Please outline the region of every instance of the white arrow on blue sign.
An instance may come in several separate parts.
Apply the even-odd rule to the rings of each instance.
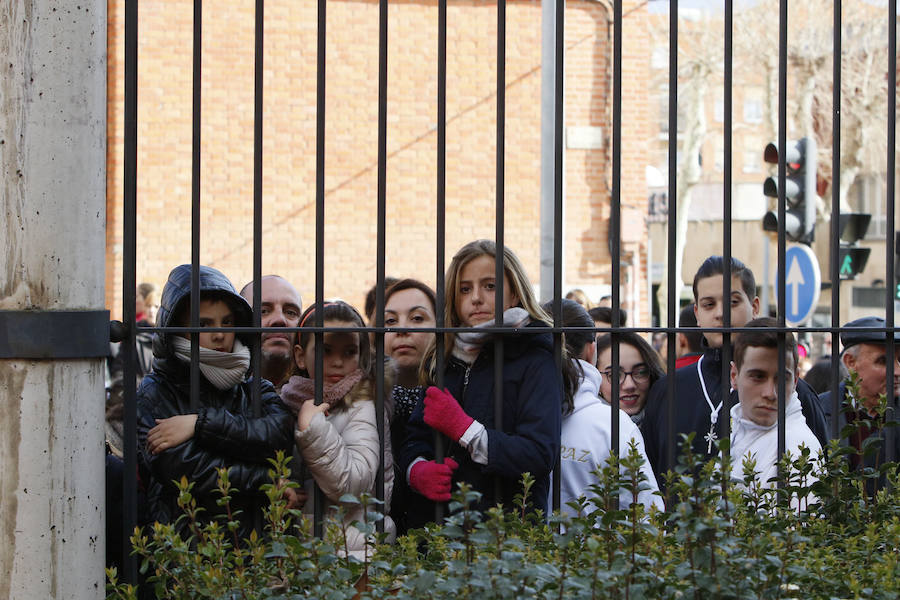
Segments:
[[[810,318],[818,302],[821,286],[821,274],[816,256],[808,246],[802,245],[787,247],[785,259],[787,277],[785,281],[785,321],[791,325],[796,326],[803,324]],[[776,297],[780,290],[780,273],[776,273]]]

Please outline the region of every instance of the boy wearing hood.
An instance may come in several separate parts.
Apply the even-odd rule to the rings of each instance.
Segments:
[[[237,535],[247,538],[254,527],[255,517],[267,503],[259,486],[270,482],[268,461],[279,449],[289,453],[292,446],[293,418],[267,380],[260,381],[260,413],[255,418],[251,400],[252,380],[248,379],[250,352],[244,335],[231,332],[198,333],[200,378],[196,407],[191,404],[191,334],[156,333],[153,342],[154,359],[152,370],[142,381],[137,393],[139,457],[151,476],[147,486],[149,522],[175,523],[182,512],[177,506],[178,490],[175,482],[184,477],[194,484],[192,495],[203,510],[201,520],[206,521],[225,514],[225,509],[216,504],[220,496],[217,490],[218,468],[226,468],[232,488],[231,508],[240,524]],[[221,272],[207,266],[199,266],[200,298],[199,326],[212,328],[245,327],[252,325],[251,308]],[[173,269],[163,290],[158,319],[158,327],[190,327],[191,265],[182,265]],[[183,521],[178,525],[183,529],[187,524]]]
[[[739,401],[731,408],[731,454],[734,460],[733,470],[738,477],[743,461],[752,457],[756,462],[756,480],[764,487],[775,487],[769,480],[777,476],[779,362],[778,351],[778,334],[772,329],[778,326],[773,318],[761,318],[750,321],[745,327],[759,329],[740,332],[734,344],[734,356],[730,373],[731,385],[737,392]],[[802,445],[810,449],[811,457],[816,458],[822,446],[807,424],[797,392],[798,351],[794,335],[788,332],[785,336],[785,389],[788,396],[785,408],[785,449],[794,459],[800,455]],[[812,475],[805,485],[816,481]]]

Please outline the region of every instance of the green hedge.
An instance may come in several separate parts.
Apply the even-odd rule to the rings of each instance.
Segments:
[[[636,501],[628,510],[618,510],[619,489],[624,487],[635,497],[644,484],[637,450],[597,471],[597,481],[586,494],[595,500],[573,503],[579,516],[571,518],[554,514],[548,520],[527,510],[531,478],[523,477],[523,492],[513,507],[497,507],[483,514],[469,509],[479,494],[460,484],[445,523],[409,533],[392,545],[376,544],[372,554],[358,559],[341,552],[344,538],[340,517],[327,523],[324,539],[313,537],[311,523],[298,511],[286,509],[282,491],[288,471],[283,455],[273,461],[273,484],[264,487],[269,499],[265,536],[237,545],[235,520],[197,526],[197,511],[190,484],[182,480],[180,502],[193,535],[182,541],[171,525],[154,525],[151,532],[137,530],[131,541],[157,597],[173,598],[455,598],[695,598],[900,598],[900,497],[896,462],[850,473],[847,465],[854,450],[833,442],[821,459],[819,481],[806,485],[813,462],[808,453],[782,463],[782,473],[792,473],[779,489],[762,488],[752,480],[753,463],[739,466],[746,473],[742,484],[722,475],[733,466],[718,459],[702,465],[694,455],[683,456],[675,472],[667,475],[670,511],[647,514]],[[375,499],[344,497],[346,504],[366,503],[366,521],[355,526],[375,535],[375,523],[380,517]],[[113,570],[109,572],[108,598],[138,598],[134,587],[118,583]],[[231,489],[224,471],[220,476],[221,505],[227,506]],[[819,499],[809,507],[795,505],[811,491]],[[868,493],[875,479],[882,483],[880,492]],[[867,444],[867,453],[878,452],[877,441]]]

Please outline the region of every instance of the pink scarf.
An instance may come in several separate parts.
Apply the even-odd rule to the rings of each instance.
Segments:
[[[304,402],[310,399],[315,399],[315,392],[316,386],[314,380],[296,375],[291,377],[281,390],[281,398],[284,404],[290,408],[295,415],[299,412],[300,408]],[[363,377],[363,371],[358,369],[345,376],[342,380],[332,384],[323,382],[323,401],[328,403],[335,408],[342,400]]]

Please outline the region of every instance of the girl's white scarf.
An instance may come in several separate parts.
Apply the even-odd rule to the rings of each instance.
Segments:
[[[484,345],[492,336],[491,332],[474,332],[457,332],[454,341],[453,356],[468,364],[472,364]],[[527,325],[530,321],[530,314],[522,307],[512,307],[503,312],[503,327],[518,328]],[[475,326],[479,328],[487,328],[494,327],[494,319]]]
[[[236,338],[232,352],[221,352],[201,347],[199,349],[199,368],[204,377],[219,390],[225,390],[242,382],[250,364],[250,350]],[[180,336],[171,336],[176,358],[190,364],[191,356],[191,342],[187,339]]]

